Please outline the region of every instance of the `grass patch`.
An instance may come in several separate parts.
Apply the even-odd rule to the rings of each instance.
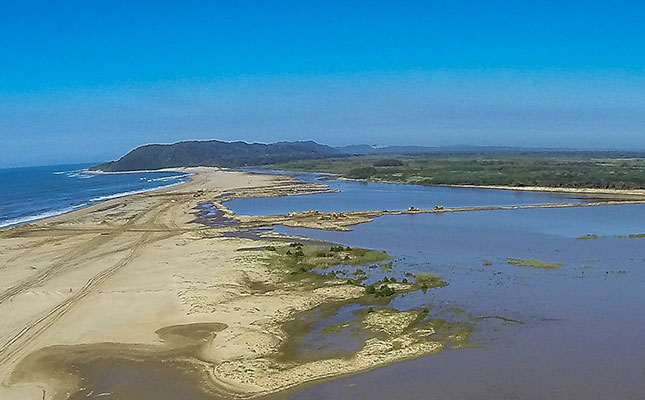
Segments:
[[[304,245],[300,243],[292,243],[288,245],[273,247],[267,255],[266,262],[271,270],[282,272],[291,275],[295,275],[308,273],[313,269],[325,269],[331,267],[342,265],[350,265],[354,266],[383,261],[389,259],[389,255],[383,251],[351,247],[335,246],[328,247],[326,246]],[[361,270],[356,270],[354,276],[356,275],[358,283],[365,278],[365,272]],[[335,274],[331,272],[330,277],[333,278]]]
[[[429,273],[419,273],[415,274],[414,273],[415,283],[421,286],[422,289],[425,288],[427,289],[430,288],[442,287],[447,286],[447,283],[437,276],[433,274]]]
[[[552,264],[533,259],[526,260],[514,258],[508,258],[507,263],[511,265],[534,268],[549,269],[558,269],[563,265],[560,263],[552,263]]]

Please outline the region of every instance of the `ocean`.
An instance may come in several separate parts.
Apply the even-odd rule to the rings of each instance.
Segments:
[[[93,164],[66,165],[46,166],[0,169],[0,229],[31,222],[58,215],[78,209],[112,198],[155,190],[177,185],[188,181],[190,174],[178,172],[101,173],[94,173],[87,170]]]

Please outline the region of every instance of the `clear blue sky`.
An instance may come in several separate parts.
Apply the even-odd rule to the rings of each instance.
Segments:
[[[369,1],[184,1],[4,2],[0,14],[0,167],[114,159],[139,144],[194,139],[263,141],[309,139],[333,145],[360,143],[442,145],[454,144],[643,149],[645,140],[645,6],[636,1]]]

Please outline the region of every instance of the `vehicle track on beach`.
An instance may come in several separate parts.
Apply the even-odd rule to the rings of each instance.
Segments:
[[[0,365],[8,365],[23,355],[32,343],[43,333],[63,317],[66,313],[87,296],[95,292],[102,284],[119,271],[128,265],[142,253],[148,244],[179,234],[180,233],[170,230],[163,234],[152,231],[143,233],[130,248],[127,254],[117,262],[88,279],[84,286],[49,310],[33,318],[21,328],[17,329],[7,337],[0,339]],[[147,213],[156,211],[151,219],[155,224],[159,218],[171,206],[167,205],[151,208]],[[88,245],[84,245],[73,254],[81,254],[88,249]],[[92,246],[96,246],[97,242],[92,242]],[[33,280],[34,284],[41,281]],[[23,285],[22,290],[27,286]],[[57,269],[57,273],[62,272]]]
[[[81,262],[78,261],[91,257],[92,251],[109,242],[115,240],[147,215],[155,209],[151,208],[138,215],[131,219],[122,226],[112,231],[108,231],[108,235],[100,234],[82,245],[69,251],[57,258],[55,262],[45,269],[14,284],[0,293],[0,304],[25,291],[43,284],[54,277],[58,276],[76,266]],[[159,216],[160,210],[155,217]]]
[[[57,237],[55,238],[49,237],[45,239],[37,241],[34,243],[29,243],[18,247],[25,250],[20,253],[4,261],[4,262],[0,267],[0,272],[12,265],[12,263],[32,253],[37,249],[46,244],[57,243],[63,241],[68,237]]]

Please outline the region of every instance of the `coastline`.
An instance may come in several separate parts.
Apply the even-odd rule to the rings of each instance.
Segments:
[[[274,224],[342,230],[382,215],[474,211],[488,209],[510,209],[633,204],[625,201],[528,206],[478,207],[439,210],[383,211],[348,213],[339,218],[323,213],[294,213],[283,216],[252,217],[235,215],[222,204],[231,198],[276,196],[329,192],[324,184],[302,182],[286,175],[265,175],[199,167],[180,170],[193,172],[190,181],[174,187],[107,200],[66,214],[29,224],[0,230],[0,270],[5,278],[0,289],[0,313],[6,322],[0,329],[0,397],[10,399],[56,399],[78,384],[69,377],[51,377],[51,372],[75,362],[89,350],[102,354],[129,354],[154,362],[169,348],[192,360],[193,365],[207,370],[212,381],[204,384],[223,397],[251,398],[270,394],[315,381],[343,376],[440,351],[445,344],[415,336],[416,330],[397,333],[371,343],[354,359],[328,359],[295,365],[275,363],[272,356],[289,337],[282,327],[296,315],[324,304],[354,301],[365,296],[364,289],[339,280],[328,280],[304,291],[301,282],[290,281],[265,266],[265,252],[257,250],[258,241],[224,234]],[[228,217],[240,222],[235,225],[206,226],[194,223],[197,205],[212,201]],[[191,342],[199,332],[191,329],[197,324],[220,324],[199,341],[199,352],[182,348],[160,333],[171,327],[180,330],[175,336]],[[382,315],[381,325],[409,326],[413,315]],[[279,246],[282,242],[267,235],[261,246]],[[50,365],[41,361],[48,357],[57,360]],[[401,352],[401,343],[410,351]]]
[[[194,223],[197,205],[235,192],[239,196],[296,194],[329,190],[324,185],[306,184],[284,176],[251,175],[208,168],[191,168],[195,174],[190,181],[177,187],[112,199],[76,211],[28,224],[0,230],[0,271],[4,274],[0,292],[0,314],[5,322],[0,330],[0,397],[10,399],[55,398],[59,384],[33,370],[34,376],[26,378],[23,370],[14,375],[18,363],[25,357],[52,346],[100,346],[103,342],[154,346],[164,343],[155,332],[167,326],[220,321],[234,327],[241,316],[230,303],[241,302],[245,309],[254,310],[258,302],[249,302],[249,279],[264,281],[274,279],[253,260],[244,259],[237,250],[254,242],[248,239],[222,237],[223,230]],[[285,302],[279,298],[263,297],[268,306],[262,313],[268,320],[285,319],[298,310],[306,310],[312,306],[312,301],[301,294]],[[242,317],[243,327],[229,328],[216,358],[249,350],[234,339],[248,330],[255,318]],[[265,333],[250,332],[251,338],[262,344]],[[214,274],[209,281],[203,282],[202,276],[206,270]],[[226,309],[216,312],[212,309],[217,303]],[[317,302],[325,302],[329,297],[322,293]],[[341,299],[347,297],[344,286],[340,292]],[[223,271],[215,267],[220,264],[229,266]],[[211,285],[219,286],[222,290],[212,290]]]
[[[0,231],[21,225],[33,223],[51,218],[53,218],[86,208],[103,202],[109,200],[139,194],[165,190],[188,183],[190,182],[192,174],[181,169],[166,169],[155,171],[131,171],[127,173],[168,172],[183,174],[175,178],[186,178],[188,180],[155,187],[116,193],[109,195],[105,195],[85,200],[84,202],[63,208],[43,212],[39,214],[29,215],[5,221],[0,224]],[[115,173],[98,171],[94,171],[87,169],[77,170],[89,174],[122,174],[119,172]]]

